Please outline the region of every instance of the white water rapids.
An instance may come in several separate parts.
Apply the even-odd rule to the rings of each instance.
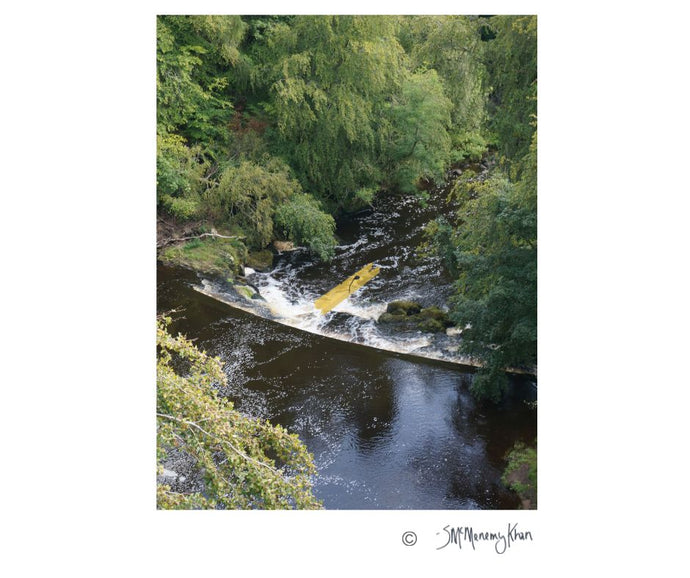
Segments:
[[[386,311],[387,303],[371,299],[367,285],[339,304],[325,316],[314,306],[314,301],[321,295],[300,286],[293,270],[287,273],[283,268],[281,280],[271,273],[256,273],[250,270],[249,281],[259,289],[262,299],[248,298],[231,288],[223,287],[218,283],[204,279],[201,284],[194,287],[197,291],[231,306],[260,317],[307,332],[325,337],[386,351],[412,356],[438,360],[468,366],[477,366],[476,362],[458,353],[458,329],[450,328],[446,333],[435,334],[418,331],[395,332],[387,331],[376,322],[379,316]]]

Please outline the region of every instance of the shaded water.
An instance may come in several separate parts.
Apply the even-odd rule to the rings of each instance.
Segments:
[[[204,282],[191,272],[158,266],[158,309],[185,308],[172,328],[196,340],[197,345],[222,359],[229,379],[226,393],[243,413],[280,423],[303,440],[314,457],[319,474],[315,481],[315,492],[327,509],[507,509],[519,507],[519,499],[500,484],[505,454],[517,440],[532,443],[536,437],[536,411],[526,405],[537,393],[527,378],[513,378],[514,394],[498,407],[477,405],[468,390],[473,374],[461,366],[374,349],[359,344],[337,341],[252,315],[193,290]],[[440,190],[426,208],[413,198],[388,199],[375,211],[341,224],[338,232],[342,242],[332,263],[314,263],[304,251],[281,255],[273,272],[250,277],[273,308],[293,317],[309,312],[304,323],[362,344],[380,345],[374,318],[385,308],[385,302],[401,298],[414,299],[425,305],[443,305],[450,292],[449,282],[434,259],[417,259],[415,249],[421,239],[421,227],[440,211]],[[313,318],[308,309],[313,300],[369,261],[382,267],[381,274],[325,318]],[[400,336],[401,342],[419,341],[409,350],[414,352],[430,340],[427,334]],[[206,280],[206,287],[223,291]]]

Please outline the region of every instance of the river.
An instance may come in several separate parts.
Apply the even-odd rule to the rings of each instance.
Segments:
[[[313,489],[327,509],[515,509],[521,500],[499,482],[505,465],[505,454],[518,440],[530,444],[536,439],[536,411],[527,403],[536,399],[536,384],[529,377],[512,377],[512,392],[499,406],[478,404],[469,392],[473,371],[457,362],[450,337],[419,333],[396,335],[381,332],[374,321],[392,299],[412,299],[424,305],[445,305],[453,288],[435,259],[417,255],[423,225],[446,208],[446,188],[432,189],[426,205],[413,196],[382,199],[374,209],[339,223],[337,234],[341,242],[331,263],[316,262],[302,249],[277,256],[272,271],[248,276],[267,301],[254,304],[271,310],[263,317],[221,285],[181,269],[158,265],[158,310],[184,309],[171,328],[192,338],[199,347],[222,359],[229,380],[226,394],[241,412],[277,423],[298,434],[313,455],[318,472]],[[312,301],[370,261],[382,269],[378,276],[326,316],[315,315]]]

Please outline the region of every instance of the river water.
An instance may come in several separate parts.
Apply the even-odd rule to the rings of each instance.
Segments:
[[[302,250],[279,254],[270,273],[254,273],[247,277],[267,301],[245,301],[226,286],[184,270],[158,265],[158,310],[184,309],[171,328],[192,338],[199,347],[222,359],[228,378],[227,394],[240,412],[277,423],[298,434],[313,455],[318,472],[313,489],[327,509],[511,509],[519,507],[519,498],[500,484],[507,451],[518,441],[532,444],[536,437],[536,411],[527,404],[536,398],[536,385],[527,377],[512,377],[512,394],[498,406],[478,404],[469,392],[473,373],[454,352],[454,338],[417,332],[396,335],[381,331],[375,321],[390,300],[411,299],[425,305],[445,305],[453,287],[435,259],[417,255],[423,225],[446,210],[446,189],[431,190],[427,205],[412,197],[390,197],[379,202],[374,210],[340,222],[337,233],[341,242],[331,263],[316,262]],[[371,261],[382,269],[379,275],[324,317],[314,312],[313,300]]]

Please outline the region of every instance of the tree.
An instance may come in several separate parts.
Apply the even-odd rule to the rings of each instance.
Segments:
[[[192,219],[200,214],[200,194],[203,188],[204,176],[209,164],[202,158],[199,146],[190,147],[186,145],[184,138],[177,134],[163,132],[157,136],[157,194],[159,203],[165,208],[167,212],[182,220]]]
[[[157,31],[157,96],[158,132],[177,132],[192,144],[202,143],[205,154],[214,157],[229,137],[226,127],[231,117],[233,108],[232,103],[226,92],[233,65],[238,62],[237,46],[241,40],[244,30],[244,25],[239,17],[217,16],[158,16]]]
[[[157,368],[157,469],[160,481],[157,485],[157,504],[160,509],[186,509],[209,508],[238,509],[313,509],[322,507],[312,492],[311,478],[315,473],[313,459],[297,436],[267,422],[246,417],[235,411],[231,402],[219,396],[214,386],[226,386],[226,378],[219,360],[200,351],[187,339],[180,335],[173,337],[168,332],[169,318],[161,318],[157,328],[158,363]],[[187,491],[173,490],[170,483],[165,482],[165,465],[172,455],[182,455],[190,466],[186,474],[189,485],[198,487]]]
[[[450,112],[453,104],[445,97],[442,84],[435,70],[421,70],[409,76],[403,83],[401,93],[394,98],[388,109],[390,128],[385,149],[388,158],[387,169],[394,187],[404,192],[414,192],[419,179],[423,179],[440,183],[444,180],[445,174],[450,158],[450,138],[447,131],[450,125]]]
[[[227,126],[233,112],[232,103],[225,92],[232,69],[239,59],[238,46],[244,31],[244,25],[238,17],[204,16],[159,16],[157,22],[157,188],[159,205],[175,217],[186,220],[200,217],[204,211],[200,195],[207,185],[207,174],[214,160],[223,157],[223,148],[227,146],[230,136]]]
[[[527,154],[534,129],[533,125],[537,112],[537,16],[494,16],[486,21],[494,37],[487,41],[487,58],[488,82],[490,86],[489,113],[490,114],[489,127],[495,133],[500,153],[510,161],[519,161]]]
[[[319,202],[308,194],[296,194],[287,202],[277,207],[274,219],[276,228],[281,231],[289,239],[299,244],[305,245],[322,259],[327,260],[332,258],[337,243],[334,235],[335,231],[335,222],[333,217],[322,211]]]
[[[507,465],[501,479],[505,485],[516,492],[523,502],[523,506],[532,509],[537,509],[537,458],[536,439],[535,441],[535,447],[529,447],[521,442],[517,442],[507,455]]]
[[[452,103],[450,133],[453,144],[454,160],[460,160],[466,157],[480,157],[486,147],[484,124],[486,119],[486,72],[484,64],[484,46],[481,41],[479,21],[467,16],[407,16],[402,18],[400,38],[415,68],[434,69],[443,83],[445,93]]]
[[[332,209],[352,209],[371,199],[371,189],[377,186],[381,179],[378,144],[378,133],[384,105],[399,90],[404,71],[404,54],[395,37],[395,22],[392,18],[376,16],[298,16],[288,25],[275,25],[269,44],[270,50],[264,52],[266,77],[270,83],[271,101],[268,108],[276,123],[279,148],[294,169],[305,190],[328,203]]]
[[[452,303],[451,317],[459,326],[469,326],[463,333],[461,347],[464,352],[481,360],[483,364],[474,379],[472,389],[480,397],[498,401],[506,390],[507,380],[504,372],[507,367],[533,367],[537,360],[537,226],[536,203],[536,132],[529,151],[523,161],[522,178],[515,184],[499,170],[482,182],[470,175],[456,182],[452,193],[460,205],[454,230],[449,234],[447,225],[441,224],[432,229],[440,253],[456,274],[455,293]]]
[[[455,183],[452,196],[459,206],[455,222],[438,221],[427,229],[437,252],[456,279],[451,315],[454,321],[464,328],[460,349],[481,361],[482,367],[476,374],[472,387],[477,397],[499,400],[507,388],[506,367],[532,368],[537,362],[537,196],[536,75],[536,16],[506,16],[483,19],[480,25],[481,37],[485,44],[488,89],[490,94],[489,123],[502,159],[501,168],[493,170],[487,178],[466,174]]]
[[[276,208],[301,191],[300,183],[290,176],[289,168],[276,158],[265,158],[263,166],[250,161],[242,161],[236,166],[230,166],[225,169],[217,182],[207,192],[205,201],[215,221],[238,226],[243,230],[247,237],[247,242],[255,248],[263,248],[274,238],[273,217]]]

